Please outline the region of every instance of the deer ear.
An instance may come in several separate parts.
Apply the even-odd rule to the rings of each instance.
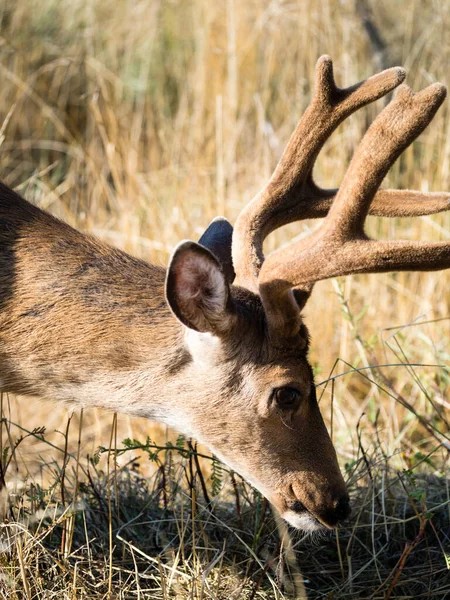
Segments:
[[[229,283],[233,283],[235,276],[232,259],[232,243],[233,227],[225,217],[215,217],[207,228],[199,240],[199,244],[210,250],[217,258]]]
[[[175,249],[170,260],[166,276],[165,291],[166,300],[176,318],[187,327],[199,332],[208,332],[218,335],[225,333],[229,329],[234,316],[230,295],[229,284],[217,259],[208,249],[192,241],[182,241]]]

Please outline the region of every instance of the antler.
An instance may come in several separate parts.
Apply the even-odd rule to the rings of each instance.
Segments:
[[[317,63],[315,93],[313,100],[301,119],[289,142],[281,159],[268,183],[243,210],[237,219],[233,236],[233,261],[238,284],[256,292],[259,288],[258,276],[264,260],[262,247],[264,239],[274,230],[288,223],[299,220],[326,216],[338,191],[334,189],[322,189],[315,184],[312,177],[313,166],[319,152],[330,135],[344,119],[361,107],[389,93],[404,80],[405,72],[399,67],[386,70],[364,81],[345,89],[338,88],[334,82],[332,63],[328,56],[322,56]],[[370,206],[370,214],[393,217],[422,215],[440,212],[449,208],[449,194],[431,193],[403,190],[379,190]],[[299,297],[300,303],[306,301],[306,286]]]
[[[446,242],[438,243],[399,241],[376,241],[368,238],[364,232],[364,222],[375,194],[390,167],[401,153],[427,126],[446,96],[446,88],[440,84],[433,84],[415,95],[406,85],[401,87],[395,98],[380,114],[367,131],[355,153],[331,208],[321,227],[309,237],[286,248],[275,252],[264,262],[259,275],[259,287],[270,326],[285,335],[299,324],[299,308],[306,300],[314,282],[331,277],[356,273],[368,273],[404,270],[436,270],[450,267],[450,244]],[[295,287],[300,288],[296,291],[295,300],[291,291]]]

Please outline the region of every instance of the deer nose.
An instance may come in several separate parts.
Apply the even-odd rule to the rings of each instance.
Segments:
[[[320,520],[329,527],[335,527],[342,521],[346,519],[350,515],[351,509],[349,500],[349,496],[345,494],[334,501],[330,507],[325,510],[318,513]]]
[[[348,494],[343,495],[337,502],[334,511],[334,517],[337,523],[346,519],[351,515],[351,509],[350,502]]]

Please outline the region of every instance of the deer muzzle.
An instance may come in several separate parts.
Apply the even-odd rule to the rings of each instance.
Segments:
[[[331,529],[335,528],[343,521],[348,518],[351,512],[350,501],[343,480],[336,482],[325,489],[321,487],[312,485],[309,481],[307,485],[297,484],[291,485],[285,493],[279,492],[270,499],[272,503],[288,523],[297,528],[306,531],[320,530],[324,528]]]

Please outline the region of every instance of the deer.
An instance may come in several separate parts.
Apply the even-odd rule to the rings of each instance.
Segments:
[[[404,84],[405,72],[401,67],[390,68],[348,88],[339,88],[335,82],[331,58],[324,56],[317,62],[314,95],[267,184],[242,210],[233,227],[225,218],[215,218],[198,242],[182,240],[171,254],[167,269],[147,263],[76,230],[23,199],[4,184],[0,184],[0,391],[95,406],[157,420],[207,445],[217,457],[251,483],[294,528],[307,531],[334,529],[351,514],[349,497],[333,445],[318,406],[312,369],[308,361],[310,336],[301,314],[316,281],[352,274],[410,270],[437,270],[450,268],[450,243],[369,239],[364,230],[366,216],[411,217],[441,212],[450,208],[450,194],[379,188],[391,165],[431,121],[446,95],[446,88],[437,82],[416,93]],[[323,145],[340,123],[360,108],[397,89],[396,94],[369,127],[355,151],[339,189],[321,189],[313,179],[313,166]],[[289,223],[322,217],[321,226],[308,236],[264,256],[263,242],[271,232]]]

